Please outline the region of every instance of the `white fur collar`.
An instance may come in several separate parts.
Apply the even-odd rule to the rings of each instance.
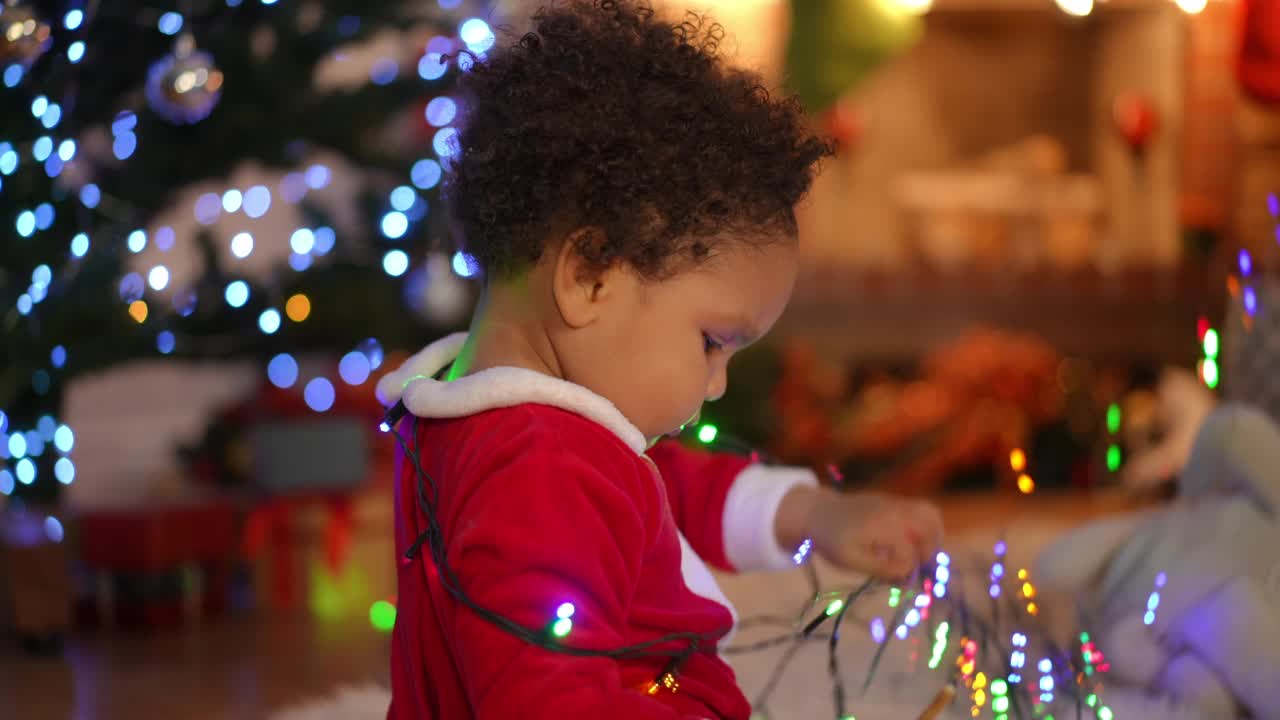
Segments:
[[[645,452],[647,443],[642,433],[608,400],[584,387],[528,369],[511,367],[492,368],[448,382],[438,381],[433,377],[456,358],[467,338],[467,333],[456,333],[428,345],[378,382],[377,395],[383,404],[389,406],[401,399],[409,412],[419,417],[436,418],[459,418],[492,409],[532,403],[552,406],[576,413],[609,429],[638,454]]]

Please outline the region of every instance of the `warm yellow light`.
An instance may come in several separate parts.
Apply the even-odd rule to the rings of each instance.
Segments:
[[[307,319],[311,311],[311,305],[308,298],[305,294],[299,293],[292,296],[287,300],[285,310],[289,319],[295,322],[301,322]]]
[[[1186,13],[1194,15],[1198,14],[1204,10],[1207,4],[1207,0],[1175,0],[1178,7]]]
[[[1026,454],[1021,448],[1015,449],[1010,453],[1010,465],[1013,471],[1021,473],[1026,469]]]
[[[149,309],[145,301],[141,300],[136,300],[129,305],[128,312],[133,319],[139,324],[144,323],[148,316]]]
[[[1056,0],[1058,7],[1064,12],[1070,15],[1078,17],[1084,17],[1088,15],[1092,12],[1094,5],[1093,0]]]
[[[1017,482],[1018,489],[1024,494],[1029,494],[1033,492],[1035,488],[1034,480],[1028,474],[1023,474],[1018,477]]]

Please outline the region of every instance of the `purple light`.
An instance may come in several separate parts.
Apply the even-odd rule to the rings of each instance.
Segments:
[[[1251,273],[1252,269],[1252,262],[1251,257],[1247,250],[1241,249],[1238,255],[1238,265],[1242,276],[1248,277]]]
[[[1005,541],[1002,540],[997,542],[994,548],[995,555],[1003,557],[1007,553],[1007,545]]]
[[[871,635],[874,641],[879,644],[884,642],[886,638],[886,630],[883,619],[878,616],[871,621],[870,628]]]
[[[998,598],[1000,594],[1000,586],[992,584],[989,589],[989,593],[991,598]]]
[[[1278,220],[1280,220],[1280,197],[1275,193],[1270,193],[1267,198],[1268,208],[1271,215]]]
[[[353,351],[343,356],[339,364],[339,374],[346,383],[353,386],[363,384],[368,378],[371,371],[370,361],[364,353],[357,351]]]
[[[304,399],[309,408],[317,412],[324,412],[332,408],[335,400],[335,390],[331,382],[325,378],[313,378],[304,388]]]
[[[1246,287],[1243,291],[1243,303],[1245,311],[1251,316],[1257,313],[1257,301],[1256,292],[1253,287]]]

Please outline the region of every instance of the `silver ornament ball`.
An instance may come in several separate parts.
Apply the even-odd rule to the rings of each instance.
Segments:
[[[212,54],[195,49],[194,41],[187,35],[178,42],[173,53],[154,63],[149,72],[146,87],[148,101],[153,110],[174,124],[192,124],[204,119],[211,113],[219,101],[224,80],[222,72],[215,66]]]

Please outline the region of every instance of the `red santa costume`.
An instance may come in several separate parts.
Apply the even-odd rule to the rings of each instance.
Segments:
[[[781,569],[790,566],[794,549],[780,548],[773,535],[774,515],[783,496],[795,485],[816,483],[810,471],[750,464],[745,458],[693,452],[664,442],[646,452],[646,438],[609,401],[578,385],[520,368],[493,368],[447,383],[431,379],[455,358],[466,337],[460,333],[430,345],[380,382],[378,392],[386,404],[402,400],[412,415],[399,425],[439,488],[436,507],[450,566],[472,600],[528,628],[548,628],[562,603],[573,603],[572,632],[562,641],[577,648],[611,649],[681,632],[700,633],[723,648],[737,617],[705,563],[727,570]],[[608,718],[612,720],[679,718],[747,719],[751,711],[727,663],[711,648],[695,654],[680,670],[678,691],[646,692],[665,664],[664,658],[617,659],[561,655],[533,645],[495,627],[447,593],[426,550],[413,559],[400,561],[397,623],[393,634],[391,719]],[[396,548],[401,557],[427,525],[416,497],[417,475],[402,457],[396,481]],[[683,648],[682,640],[661,647]]]

